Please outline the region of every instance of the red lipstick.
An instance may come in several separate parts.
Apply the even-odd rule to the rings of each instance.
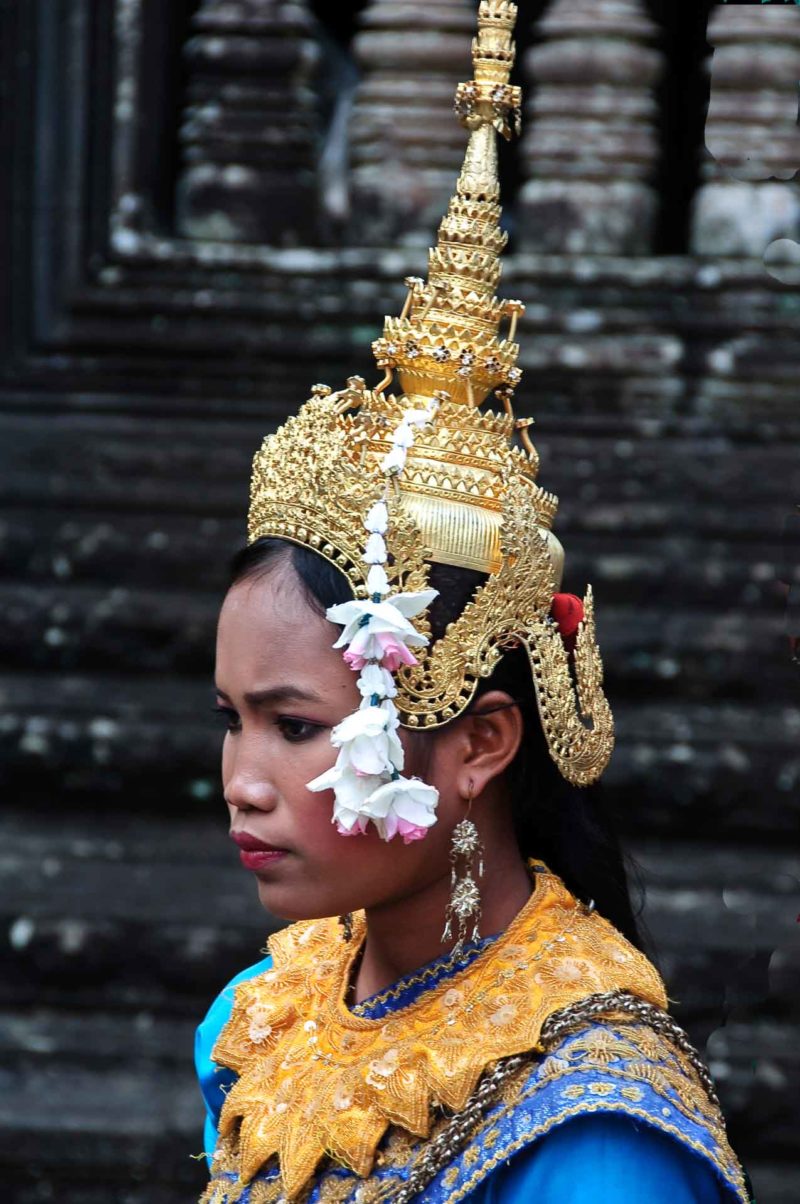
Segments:
[[[240,849],[240,859],[243,866],[250,870],[257,871],[266,868],[279,860],[286,855],[287,850],[267,843],[246,832],[238,831],[229,833],[231,837]]]

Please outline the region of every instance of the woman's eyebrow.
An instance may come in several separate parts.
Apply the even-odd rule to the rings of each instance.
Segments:
[[[262,689],[249,692],[244,695],[244,701],[251,706],[299,701],[318,702],[324,701],[316,694],[302,689],[296,685],[286,684]],[[215,686],[216,693],[227,701],[231,701],[229,696],[217,686]]]

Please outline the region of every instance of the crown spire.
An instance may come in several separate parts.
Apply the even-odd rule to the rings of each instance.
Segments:
[[[501,272],[500,255],[508,237],[501,227],[496,133],[510,139],[513,127],[519,133],[521,89],[508,83],[516,54],[512,34],[518,7],[509,0],[481,0],[478,13],[478,32],[472,43],[473,79],[458,86],[454,108],[469,133],[464,162],[446,214],[439,227],[437,245],[429,253],[428,282],[411,276],[405,280],[410,291],[400,317],[386,317],[383,336],[372,345],[379,367],[397,369],[404,394],[426,398],[444,390],[452,401],[478,406],[494,388],[507,400],[522,376],[516,364],[519,349],[514,340],[517,321],[524,308],[520,302],[499,300],[495,295]],[[500,324],[507,316],[511,321],[505,337],[500,337]]]

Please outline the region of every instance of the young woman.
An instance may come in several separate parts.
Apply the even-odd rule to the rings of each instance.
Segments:
[[[205,1146],[211,1172],[205,1203],[428,1201],[695,1204],[749,1199],[707,1072],[667,1012],[664,985],[640,947],[620,853],[603,815],[597,781],[613,749],[613,723],[603,692],[590,589],[583,600],[559,592],[564,553],[550,530],[557,502],[535,484],[539,458],[512,410],[518,305],[494,298],[504,237],[498,224],[495,130],[505,131],[519,98],[509,83],[515,8],[505,0],[482,0],[473,52],[475,79],[458,90],[457,105],[470,134],[464,168],[431,258],[429,282],[409,280],[409,302],[374,347],[385,377],[375,390],[356,377],[337,395],[318,385],[308,403],[263,445],[253,464],[248,546],[237,558],[219,620],[216,677],[219,707],[227,719],[221,773],[232,833],[266,910],[291,924],[269,941],[269,957],[243,971],[222,991],[197,1032],[197,1068],[207,1108]],[[477,407],[494,388],[505,412],[482,414]],[[387,393],[396,370],[402,391]]]

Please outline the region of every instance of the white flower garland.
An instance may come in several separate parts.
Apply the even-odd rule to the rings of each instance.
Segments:
[[[435,399],[428,410],[407,410],[392,437],[392,448],[380,464],[387,481],[382,498],[371,507],[363,523],[368,534],[363,559],[370,566],[367,578],[368,598],[328,607],[326,617],[344,628],[333,648],[345,648],[343,656],[347,664],[360,674],[357,684],[362,700],[359,710],[347,716],[331,731],[331,743],[340,750],[334,767],[306,784],[314,793],[333,788],[335,801],[332,820],[342,835],[365,834],[370,820],[386,842],[399,833],[405,844],[422,838],[436,821],[437,790],[419,779],[403,777],[404,753],[398,736],[399,718],[393,699],[397,694],[392,674],[402,665],[417,664],[412,648],[428,645],[428,638],[418,632],[408,620],[426,609],[438,594],[436,590],[392,594],[385,568],[388,556],[385,538],[388,526],[388,480],[402,472],[417,429],[430,421],[439,406]]]

